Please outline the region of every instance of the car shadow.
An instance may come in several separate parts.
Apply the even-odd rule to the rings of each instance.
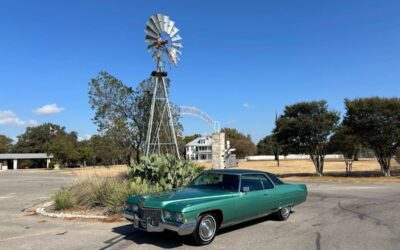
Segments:
[[[125,241],[131,241],[139,245],[146,244],[154,245],[165,249],[169,249],[178,247],[183,245],[182,239],[176,233],[172,232],[166,231],[162,233],[148,233],[140,230],[134,229],[132,224],[126,224],[128,225],[119,226],[112,229],[113,232],[121,235],[112,238],[104,242],[106,244],[101,250],[109,249],[110,248]]]
[[[189,237],[184,237],[180,236],[174,232],[167,231],[160,233],[148,233],[140,230],[134,229],[132,224],[129,224],[121,226],[116,227],[111,230],[121,236],[114,237],[104,242],[106,246],[100,249],[103,250],[108,249],[124,241],[131,241],[139,245],[143,244],[147,244],[157,246],[166,249],[170,249],[186,245],[193,245]],[[252,226],[268,221],[275,221],[277,220],[274,215],[271,215],[245,222],[226,228],[221,229],[218,233],[217,237],[235,230],[239,230],[247,227]],[[290,212],[294,214],[294,211]]]

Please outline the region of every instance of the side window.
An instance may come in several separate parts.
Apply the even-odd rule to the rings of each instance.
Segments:
[[[241,191],[244,192],[253,191],[262,190],[263,188],[262,184],[258,175],[243,175],[241,178]]]
[[[269,173],[267,173],[268,177],[272,180],[275,185],[279,185],[284,184],[278,177],[273,174]]]
[[[273,184],[271,183],[265,175],[259,175],[264,187],[264,189],[270,189],[274,188]]]

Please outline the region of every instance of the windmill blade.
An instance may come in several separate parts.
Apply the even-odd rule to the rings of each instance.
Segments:
[[[175,64],[176,67],[177,63],[177,57],[173,50],[173,47],[172,49],[168,49],[168,56],[171,61]]]
[[[170,21],[169,16],[163,16],[163,20],[162,18],[163,24],[162,22],[163,31],[166,32],[168,28],[169,23]]]
[[[182,40],[182,38],[179,34],[177,35],[176,36],[171,38],[172,41],[174,42]]]
[[[161,51],[158,50],[154,52],[152,56],[153,60],[157,61],[157,59],[161,57]]]
[[[149,43],[153,43],[157,41],[157,39],[152,37],[148,35],[145,37],[145,41]]]
[[[159,38],[159,34],[158,34],[154,31],[148,26],[147,26],[145,30],[145,33],[149,36],[153,37],[153,38],[157,39]]]
[[[160,34],[162,30],[161,29],[160,24],[159,26],[159,21],[156,15],[153,15],[151,18],[151,19],[157,28],[159,34]]]
[[[176,48],[183,48],[183,45],[180,43],[176,42],[171,44],[173,45],[171,46],[174,46]]]
[[[175,23],[171,20],[169,20],[168,27],[166,31],[167,34],[170,35],[171,31],[174,26]]]
[[[147,25],[146,29],[148,28],[152,30],[155,34],[160,34],[160,32],[159,32],[157,27],[152,19],[151,18],[147,21]]]
[[[152,51],[152,49],[158,44],[153,43],[153,44],[148,45],[148,46],[147,48],[148,52]]]
[[[180,55],[182,55],[182,53],[179,49],[175,48],[174,47],[175,52]]]
[[[170,34],[168,35],[171,37],[173,37],[178,33],[179,29],[174,26],[172,29]]]
[[[182,53],[182,52],[176,48],[171,47],[173,48],[170,49],[171,53],[173,53],[178,57],[183,54]]]
[[[163,14],[157,14],[158,23],[161,31],[165,31],[164,30],[163,22],[164,16]]]

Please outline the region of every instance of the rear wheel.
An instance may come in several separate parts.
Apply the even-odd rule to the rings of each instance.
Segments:
[[[218,230],[218,219],[216,215],[212,213],[209,213],[202,215],[197,225],[196,229],[193,233],[192,237],[196,245],[206,245],[212,242],[214,239]]]
[[[280,221],[284,221],[288,219],[290,215],[291,211],[291,206],[285,206],[287,207],[282,207],[276,214],[277,219]]]

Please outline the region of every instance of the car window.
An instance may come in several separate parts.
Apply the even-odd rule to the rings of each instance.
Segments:
[[[266,189],[270,189],[274,188],[273,184],[271,183],[265,175],[259,175],[260,178],[263,184],[265,190]]]
[[[263,187],[260,179],[258,175],[242,175],[241,182],[241,191],[244,192],[252,191],[263,190]]]
[[[269,173],[267,173],[268,176],[271,181],[272,179],[272,181],[275,185],[279,185],[284,184],[276,175]]]
[[[189,187],[197,188],[210,189],[217,189],[225,191],[234,192],[238,192],[239,186],[239,176],[237,175],[224,174],[216,173],[203,173],[193,180],[189,185]]]

